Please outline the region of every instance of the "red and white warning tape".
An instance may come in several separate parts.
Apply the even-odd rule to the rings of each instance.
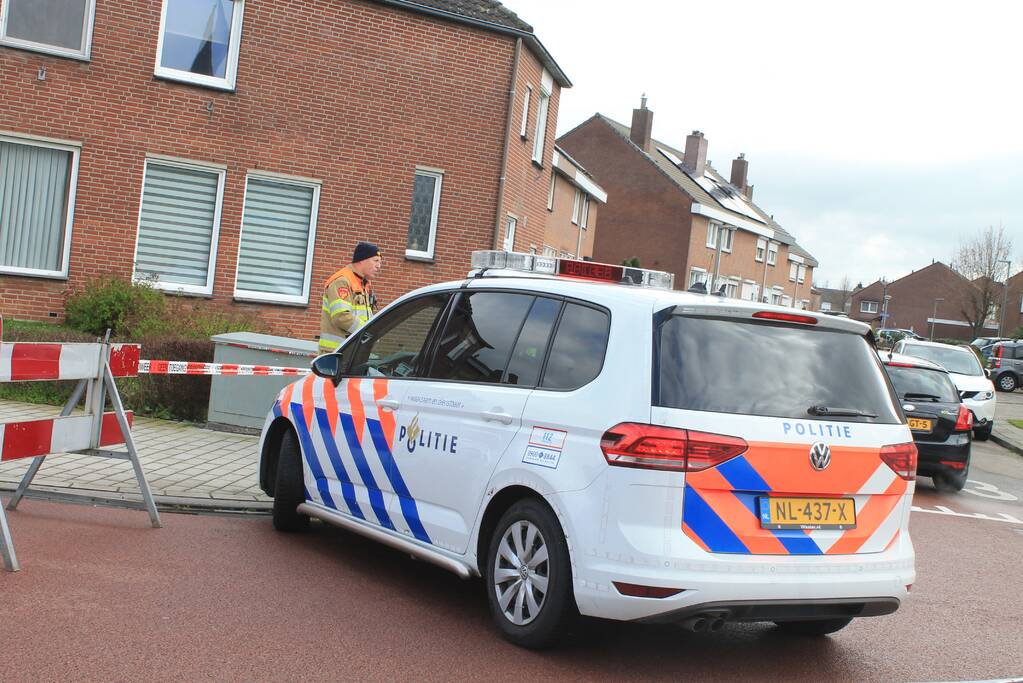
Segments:
[[[310,369],[289,367],[197,362],[158,360],[139,360],[139,374],[162,375],[210,375],[233,376],[304,376],[310,373]]]

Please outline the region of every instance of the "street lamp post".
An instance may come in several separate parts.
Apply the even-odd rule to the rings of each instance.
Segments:
[[[931,319],[931,327],[930,331],[929,340],[933,341],[934,330],[936,314],[937,303],[945,300],[942,298],[935,298],[933,308]]]
[[[1003,302],[1000,311],[1000,317],[998,333],[1000,338],[1005,335],[1003,330],[1005,315],[1005,310],[1007,303],[1009,272],[1011,268],[1011,260],[998,260],[998,264],[1004,263],[1006,266],[1006,273],[1003,285]]]

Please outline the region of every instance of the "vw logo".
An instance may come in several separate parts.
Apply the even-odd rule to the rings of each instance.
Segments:
[[[830,447],[826,444],[822,442],[818,442],[813,444],[809,452],[810,463],[815,470],[821,471],[827,468],[830,463],[831,456]]]

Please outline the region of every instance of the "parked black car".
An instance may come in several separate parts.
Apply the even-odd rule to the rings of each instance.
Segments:
[[[932,477],[935,488],[945,492],[960,491],[964,486],[968,477],[972,439],[972,413],[961,401],[959,394],[947,371],[941,366],[923,359],[899,354],[882,353],[881,358],[902,404],[918,450],[918,474]]]
[[[1023,341],[1012,341],[1010,342],[999,342],[994,345],[988,358],[989,375],[998,391],[1011,392],[1023,384]]]

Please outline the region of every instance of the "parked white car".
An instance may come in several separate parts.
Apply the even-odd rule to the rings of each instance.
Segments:
[[[901,340],[894,346],[893,352],[925,359],[943,366],[949,373],[960,394],[962,401],[971,411],[974,417],[974,439],[982,441],[990,437],[994,424],[996,401],[994,385],[985,372],[975,352],[968,346],[960,346],[917,340]]]
[[[260,487],[274,498],[273,523],[281,531],[299,531],[315,518],[349,529],[466,577],[482,577],[494,622],[506,638],[525,647],[544,646],[563,634],[572,615],[681,624],[693,631],[717,630],[725,621],[772,622],[791,634],[818,635],[836,631],[855,619],[895,612],[914,581],[914,549],[907,530],[918,452],[890,382],[866,338],[870,328],[854,320],[709,295],[672,291],[670,274],[613,265],[502,252],[476,252],[470,277],[409,292],[385,309],[337,350],[313,361],[313,374],[283,390],[268,415],[261,439]]]

